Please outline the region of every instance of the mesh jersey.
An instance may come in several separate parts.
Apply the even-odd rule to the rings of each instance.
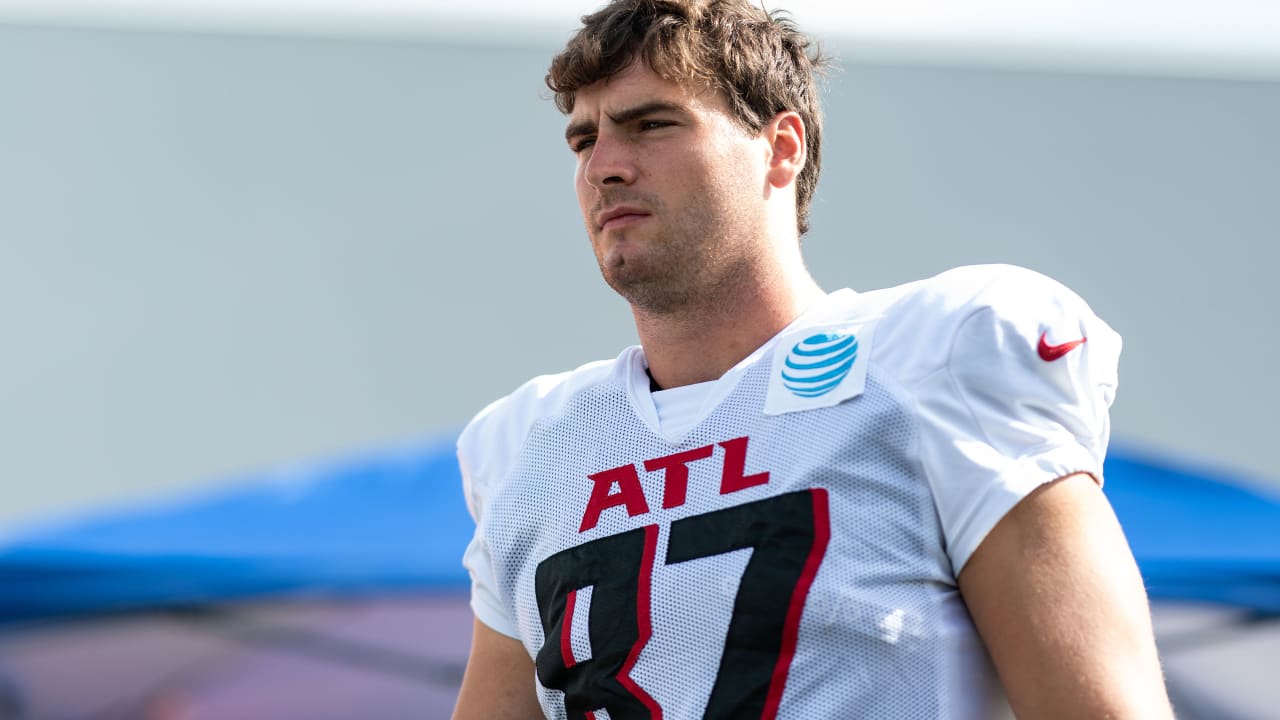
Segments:
[[[709,387],[699,422],[678,437],[665,433],[654,410],[641,349],[564,374],[537,378],[478,414],[458,440],[466,494],[478,528],[464,559],[473,579],[472,606],[480,621],[522,642],[536,662],[540,702],[552,718],[987,718],[995,692],[993,672],[956,587],[956,575],[992,526],[1020,499],[1043,482],[1080,471],[1100,479],[1121,339],[1076,295],[1048,278],[1011,266],[974,266],[896,288],[860,294],[845,290],[830,295]]]

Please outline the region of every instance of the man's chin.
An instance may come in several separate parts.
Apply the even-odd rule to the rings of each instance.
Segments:
[[[685,310],[697,294],[685,284],[673,282],[673,278],[666,274],[652,275],[642,275],[638,273],[619,273],[617,274],[606,274],[605,279],[612,289],[636,309],[653,314],[670,314]]]

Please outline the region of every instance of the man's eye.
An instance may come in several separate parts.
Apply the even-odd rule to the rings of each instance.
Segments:
[[[655,129],[669,126],[673,124],[669,121],[659,120],[646,120],[641,123],[641,129],[646,130]]]
[[[571,151],[575,153],[580,153],[594,144],[595,140],[594,138],[584,138],[573,141],[570,145]]]

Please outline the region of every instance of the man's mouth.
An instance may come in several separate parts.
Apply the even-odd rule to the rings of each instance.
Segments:
[[[602,230],[623,227],[641,221],[650,215],[637,213],[628,213],[620,215],[614,216],[601,225]]]
[[[650,216],[649,213],[637,207],[625,206],[618,206],[597,214],[597,224],[601,230],[620,228],[640,221]]]

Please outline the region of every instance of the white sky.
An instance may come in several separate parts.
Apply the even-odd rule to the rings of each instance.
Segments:
[[[1241,74],[1280,78],[1280,0],[765,0],[768,8],[786,7],[803,28],[870,56],[935,59],[972,59],[1057,66],[1089,66],[1101,69],[1174,71],[1198,74]],[[593,0],[175,0],[0,0],[0,23],[77,24],[225,31],[374,36],[426,36],[450,33],[497,41],[528,39],[558,42],[576,23],[576,18],[599,5]]]

